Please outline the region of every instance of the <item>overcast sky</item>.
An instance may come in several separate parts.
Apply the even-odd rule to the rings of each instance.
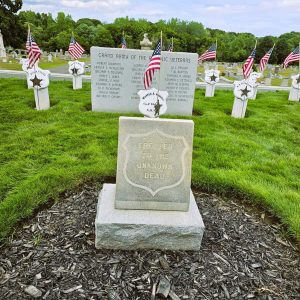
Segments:
[[[58,11],[63,11],[67,14],[71,14],[74,20],[85,17],[98,19],[103,22],[110,22],[119,17],[145,18],[154,22],[160,19],[167,20],[174,17],[184,20],[192,20],[200,22],[206,27],[238,32],[250,32],[258,36],[273,35],[277,36],[283,33],[293,31],[300,31],[300,0],[191,0],[162,0],[158,1],[152,0],[23,0],[23,10],[32,10],[36,12],[50,12],[55,16]]]

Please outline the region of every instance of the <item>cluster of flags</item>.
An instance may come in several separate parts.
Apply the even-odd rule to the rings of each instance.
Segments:
[[[156,46],[152,55],[144,75],[144,85],[145,89],[150,88],[152,83],[154,74],[156,70],[160,70],[161,59],[162,37]],[[34,66],[41,56],[41,51],[39,47],[35,41],[30,31],[30,28],[28,28],[28,35],[26,44],[26,48],[28,52],[29,64],[29,68],[32,68]],[[73,33],[72,35],[68,50],[73,59],[79,59],[85,51],[83,47],[75,40]],[[246,79],[250,76],[254,62],[255,57],[256,53],[256,44],[250,55],[245,62],[242,68],[244,77]],[[217,42],[210,46],[203,54],[199,56],[198,61],[200,63],[207,60],[216,60],[217,54]],[[300,61],[300,50],[298,45],[286,58],[283,64],[284,68],[286,68],[290,62]],[[259,66],[261,72],[264,71],[274,49],[275,43],[272,48],[261,58]],[[121,39],[121,48],[127,49],[127,45],[123,31],[123,35]],[[173,53],[173,37],[172,40],[168,47],[168,51]]]
[[[40,58],[42,54],[42,53],[38,45],[35,41],[34,38],[31,33],[30,28],[28,28],[28,34],[26,44],[26,48],[28,55],[29,63],[28,61],[29,68],[33,68]],[[68,50],[73,59],[77,59],[80,58],[85,51],[83,47],[76,41],[73,34],[72,35]]]

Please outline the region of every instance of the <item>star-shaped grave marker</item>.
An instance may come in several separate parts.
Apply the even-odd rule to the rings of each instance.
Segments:
[[[32,79],[29,80],[32,81],[33,85],[34,88],[36,86],[41,87],[40,83],[44,80],[38,78],[35,73],[35,77]]]
[[[73,69],[71,69],[73,75],[77,75],[78,74],[78,70],[80,69],[73,67]]]
[[[216,81],[217,75],[216,77],[214,73],[211,77],[210,75],[211,81]]]
[[[247,87],[247,85],[245,88],[240,90],[242,92],[241,96],[245,96],[248,97],[248,93],[252,90],[248,90]]]

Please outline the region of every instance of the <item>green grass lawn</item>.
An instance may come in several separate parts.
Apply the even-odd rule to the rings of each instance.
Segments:
[[[106,176],[116,176],[116,166],[118,122],[119,114],[90,112],[90,84],[85,82],[83,90],[73,91],[71,82],[51,82],[49,89],[52,109],[45,111],[34,111],[34,102],[33,91],[27,89],[25,80],[13,79],[0,79],[0,239],[10,233],[18,221],[31,215],[34,209],[51,199],[58,199],[59,193],[88,181],[103,181]],[[245,119],[235,119],[230,116],[233,100],[233,91],[216,91],[216,98],[204,99],[204,90],[196,90],[194,109],[195,114],[192,118],[195,123],[192,182],[194,187],[223,195],[246,199],[251,203],[261,204],[281,219],[298,240],[300,239],[300,103],[289,102],[287,92],[259,93],[256,101],[249,101]]]

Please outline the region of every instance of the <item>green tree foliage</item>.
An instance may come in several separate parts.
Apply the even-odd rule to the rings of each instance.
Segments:
[[[4,37],[5,43],[6,45],[10,45],[14,47],[17,47],[21,45],[25,35],[23,29],[22,31],[22,26],[18,17],[16,14],[22,7],[22,0],[0,0],[0,28]]]
[[[23,27],[19,35],[8,34],[12,37],[8,40],[5,33],[5,39],[9,41],[8,44],[15,46],[20,46],[25,44],[26,27],[30,25],[35,38],[42,49],[54,51],[57,49],[67,49],[72,32],[74,32],[75,37],[78,41],[88,52],[91,46],[120,47],[122,34],[124,32],[128,48],[140,49],[140,42],[143,38],[144,33],[148,33],[148,37],[153,43],[153,47],[160,38],[161,30],[163,34],[163,49],[166,50],[173,36],[174,46],[174,51],[181,52],[195,52],[201,54],[217,41],[218,46],[217,57],[218,61],[237,62],[244,62],[251,52],[257,39],[257,48],[256,63],[258,63],[262,56],[276,43],[274,51],[269,62],[276,64],[281,64],[287,55],[299,44],[300,38],[300,32],[292,32],[284,34],[278,37],[268,36],[257,38],[252,33],[243,33],[227,32],[217,29],[205,28],[200,22],[190,21],[186,21],[174,18],[167,21],[163,20],[153,23],[145,19],[136,19],[125,17],[115,19],[114,22],[107,24],[95,19],[83,18],[75,22],[70,15],[66,15],[62,12],[58,13],[57,17],[54,19],[51,14],[37,13],[30,11],[21,11],[18,16],[15,14],[21,6],[22,1],[16,1],[0,0],[2,6],[0,13],[11,11],[10,17],[13,21],[5,21],[10,22],[21,23]],[[1,20],[1,27],[9,28],[10,24],[5,26],[5,22]]]

